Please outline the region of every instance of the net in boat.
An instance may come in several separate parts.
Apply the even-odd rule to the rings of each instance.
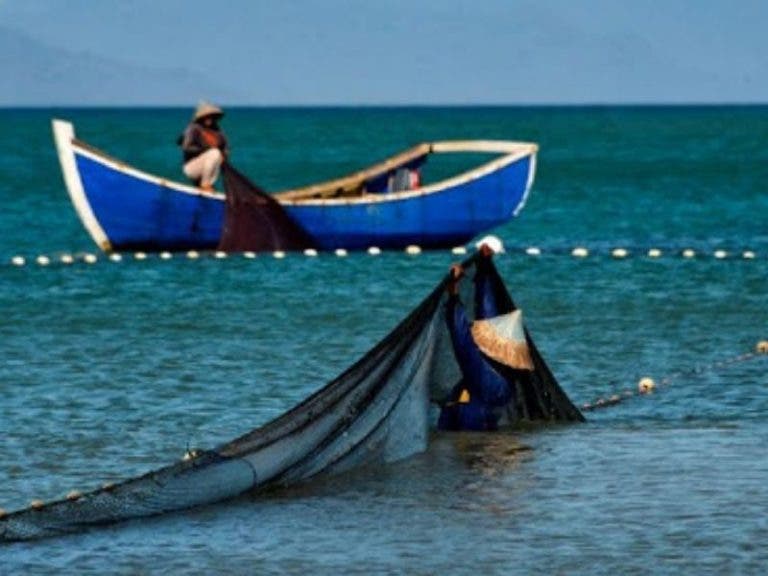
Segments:
[[[230,252],[255,251],[291,251],[302,250],[313,246],[311,238],[297,223],[293,221],[277,201],[259,187],[254,184],[227,162],[222,167],[226,199],[225,218],[218,249]]]
[[[321,474],[338,474],[355,467],[393,462],[426,449],[438,415],[435,406],[443,403],[462,377],[453,349],[446,319],[448,278],[447,274],[405,319],[349,369],[280,417],[238,438],[158,470],[78,496],[23,509],[0,518],[0,541],[13,541],[52,536],[94,526],[209,504],[253,492],[307,481]],[[534,370],[511,370],[503,373],[517,392],[517,400],[507,407],[510,423],[530,422],[580,421],[584,419],[555,380],[526,329],[524,335]],[[504,314],[517,309],[491,260],[475,254],[462,264],[467,276],[461,283],[460,296],[471,318],[479,306]]]

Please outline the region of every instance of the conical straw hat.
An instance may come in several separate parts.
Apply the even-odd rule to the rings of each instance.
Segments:
[[[534,370],[534,366],[526,340],[521,311],[516,310],[507,314],[484,320],[478,320],[473,323],[471,331],[476,344],[485,355],[498,362],[515,369]]]
[[[193,120],[196,121],[208,116],[215,116],[222,117],[224,114],[222,109],[210,103],[205,101],[201,101],[198,105],[193,116]]]

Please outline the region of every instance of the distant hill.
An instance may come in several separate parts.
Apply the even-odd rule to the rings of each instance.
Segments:
[[[16,31],[0,25],[0,106],[95,105],[186,105],[203,97],[220,101],[236,99],[237,94],[220,86],[210,79],[184,69],[150,69],[113,59],[104,58],[91,53],[81,53],[46,45]]]

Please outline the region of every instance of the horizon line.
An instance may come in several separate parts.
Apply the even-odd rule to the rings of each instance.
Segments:
[[[231,109],[362,109],[459,108],[704,108],[727,107],[761,107],[768,106],[768,101],[751,101],[695,102],[666,101],[652,102],[602,102],[524,103],[309,103],[257,104],[231,103],[216,101],[218,105]],[[189,104],[163,104],[159,103],[133,104],[120,103],[114,104],[97,103],[89,104],[0,104],[0,110],[72,110],[105,109],[119,110],[134,109],[183,109],[194,108],[198,102],[191,100]]]

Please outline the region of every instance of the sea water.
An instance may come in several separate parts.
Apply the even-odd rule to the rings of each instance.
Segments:
[[[0,574],[121,573],[249,574],[430,573],[763,573],[768,563],[768,355],[737,358],[768,337],[768,107],[601,108],[494,108],[232,109],[224,119],[236,166],[268,190],[290,188],[354,171],[418,142],[442,139],[514,139],[540,143],[535,187],[520,217],[494,231],[508,247],[496,262],[551,369],[577,405],[633,389],[644,375],[661,384],[654,393],[587,414],[588,424],[497,435],[437,434],[427,452],[383,468],[368,468],[262,496],[60,538],[0,547]],[[149,258],[83,262],[84,253],[98,254],[67,199],[50,132],[51,117],[73,120],[80,138],[131,164],[166,177],[180,178],[177,138],[191,111],[175,109],[89,110],[0,110],[0,464],[0,507],[10,510],[146,472],[180,458],[188,447],[211,447],[280,415],[350,365],[410,311],[458,258],[449,251],[306,257]],[[571,256],[576,247],[587,248],[586,258]],[[616,247],[628,251],[624,259],[611,256]],[[60,263],[70,253],[76,263]]]

